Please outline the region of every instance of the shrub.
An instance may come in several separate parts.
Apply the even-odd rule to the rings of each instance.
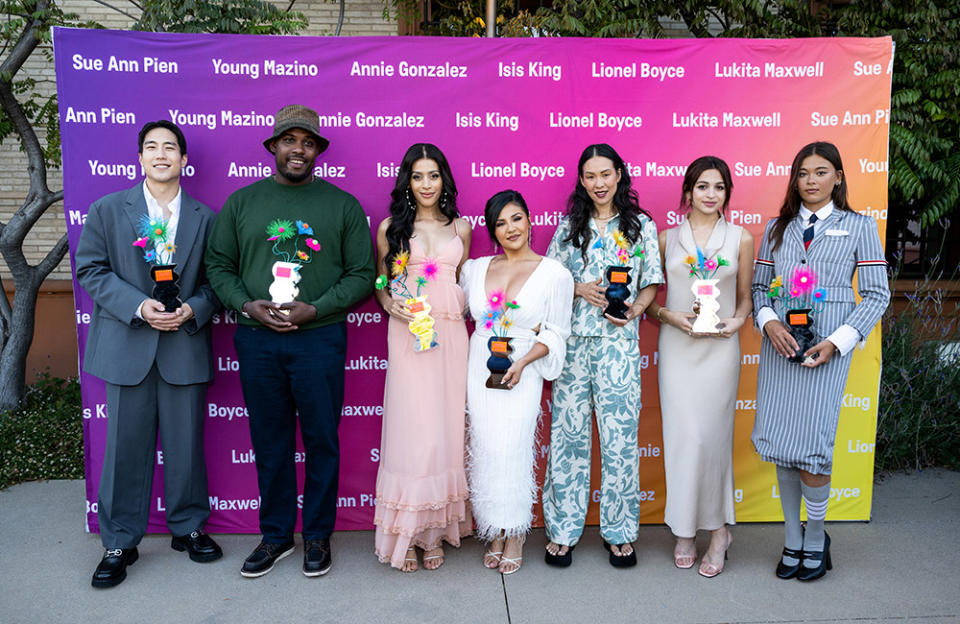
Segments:
[[[899,296],[906,299],[906,307],[896,312],[892,304],[885,314],[882,323],[883,370],[881,375],[877,431],[876,470],[922,469],[931,465],[960,469],[960,350],[955,349],[960,341],[958,304],[948,304],[942,283],[927,278],[914,284],[913,291]],[[952,345],[954,350],[944,349]]]
[[[43,372],[35,384],[30,387],[20,407],[0,415],[0,489],[25,481],[41,479],[78,479],[84,477],[83,454],[83,439],[80,392],[78,379],[60,379]]]

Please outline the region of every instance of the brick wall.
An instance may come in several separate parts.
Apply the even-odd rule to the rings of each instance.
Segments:
[[[26,171],[26,161],[16,136],[10,136],[0,146],[0,221],[7,222],[25,198],[29,186]],[[397,23],[383,20],[384,0],[352,0],[346,2],[341,36],[396,35]],[[61,204],[56,204],[40,219],[26,239],[24,249],[31,264],[39,262],[65,231]],[[334,35],[339,12],[339,3],[322,0],[299,0],[294,7],[308,18],[309,25],[302,35]],[[111,29],[128,29],[133,20],[115,10],[88,0],[62,0],[60,4],[66,12],[77,13],[82,21],[91,20]],[[18,77],[31,77],[37,80],[40,91],[45,94],[55,93],[54,67],[37,50],[28,61]],[[70,270],[68,258],[64,260],[48,279],[70,279]],[[62,179],[59,170],[52,169],[48,172],[50,189],[55,190],[62,188]],[[130,3],[116,2],[115,5],[137,16],[136,8]],[[9,280],[9,273],[4,262],[0,258],[0,275],[5,280]],[[283,9],[289,4],[288,0],[276,0],[275,4]]]

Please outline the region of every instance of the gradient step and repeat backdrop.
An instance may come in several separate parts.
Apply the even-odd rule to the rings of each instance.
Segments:
[[[372,232],[387,214],[389,195],[403,152],[414,142],[435,142],[447,155],[460,191],[459,209],[474,228],[472,257],[492,253],[482,216],[485,199],[506,187],[522,191],[533,213],[535,250],[544,252],[576,181],[578,155],[589,143],[608,142],[624,156],[642,203],[662,229],[680,224],[679,188],[687,163],[704,154],[718,155],[730,164],[735,183],[728,219],[760,237],[765,221],[778,212],[794,153],[811,140],[830,140],[842,151],[854,209],[875,216],[884,231],[887,217],[887,154],[893,45],[891,39],[683,40],[364,38],[186,35],[57,28],[54,38],[63,150],[65,212],[72,252],[90,204],[99,196],[135,185],[141,178],[135,135],[144,122],[166,118],[180,125],[188,139],[189,161],[181,185],[216,211],[231,192],[273,172],[274,159],[260,143],[271,134],[275,112],[285,104],[302,103],[318,110],[330,148],[318,159],[316,173],[357,196],[369,216]],[[350,311],[345,403],[341,427],[342,459],[338,529],[372,529],[386,359],[386,315],[371,298]],[[258,489],[232,337],[237,312],[227,310],[214,317],[215,380],[208,393],[206,445],[212,513],[207,529],[213,532],[258,532]],[[856,350],[839,423],[829,520],[870,518],[880,352],[880,331],[874,331],[863,350]],[[759,334],[747,326],[741,333],[743,353],[735,436],[737,520],[743,522],[781,519],[773,466],[758,461],[749,439],[754,417]],[[657,322],[642,320],[639,338],[643,361],[640,433],[643,523],[661,523],[665,497],[657,373]],[[106,427],[104,383],[84,373],[82,378],[87,480],[87,527],[97,532],[96,502]],[[158,449],[150,530],[165,531],[161,453]],[[93,305],[86,293],[75,287],[77,334],[82,358]],[[550,393],[547,388],[538,447],[541,472],[549,444]],[[597,523],[596,490],[588,521]],[[598,483],[599,459],[595,456],[593,482]]]

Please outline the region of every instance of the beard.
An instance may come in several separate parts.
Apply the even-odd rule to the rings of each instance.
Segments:
[[[286,162],[282,161],[278,158],[276,162],[277,170],[278,174],[291,182],[296,183],[304,182],[305,181],[312,177],[315,163],[315,160],[307,163],[302,173],[294,173],[286,166]]]

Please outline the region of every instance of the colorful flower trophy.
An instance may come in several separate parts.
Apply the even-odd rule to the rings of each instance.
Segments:
[[[824,288],[816,288],[817,276],[809,266],[801,266],[796,268],[784,295],[784,287],[782,279],[779,275],[772,280],[767,296],[771,298],[783,297],[785,309],[783,318],[789,331],[799,346],[798,353],[788,359],[793,362],[800,363],[805,361],[804,353],[818,342],[813,329],[814,318],[811,313],[822,311],[825,303],[827,292]]]
[[[430,314],[432,308],[427,301],[427,295],[421,295],[422,290],[428,281],[435,279],[439,271],[436,261],[428,259],[423,263],[422,275],[416,278],[417,288],[415,296],[406,285],[408,274],[407,266],[409,259],[409,253],[401,250],[396,256],[391,267],[392,279],[388,280],[387,275],[380,275],[375,282],[376,289],[381,290],[386,287],[394,294],[404,298],[408,310],[415,318],[408,323],[408,329],[417,339],[414,344],[414,352],[424,352],[439,346],[438,333],[434,327],[435,321]]]
[[[630,268],[626,266],[632,257],[641,257],[645,254],[638,243],[631,251],[629,242],[620,230],[614,230],[612,235],[616,244],[614,255],[616,264],[612,264],[607,267],[605,276],[609,285],[604,293],[609,303],[603,313],[619,319],[626,319],[626,312],[629,307],[624,303],[630,293],[628,286],[633,280],[629,274]]]
[[[151,219],[146,215],[142,218],[138,232],[140,237],[134,241],[133,245],[144,249],[144,260],[152,265],[150,271],[151,277],[155,283],[151,294],[152,298],[163,304],[165,312],[174,312],[183,304],[179,298],[180,290],[178,282],[179,275],[176,271],[176,265],[172,261],[176,248],[174,242],[168,239],[168,222],[161,219]]]
[[[313,236],[313,230],[307,223],[299,220],[295,223],[285,219],[276,219],[267,228],[268,240],[274,243],[272,249],[273,254],[283,259],[274,262],[270,271],[274,278],[269,288],[272,303],[280,305],[294,301],[300,292],[296,284],[301,280],[300,272],[302,265],[312,262],[312,253],[320,251],[321,245]],[[304,243],[309,252],[300,249],[298,244],[300,237],[304,237]],[[284,309],[280,311],[289,314]]]
[[[718,327],[720,320],[717,314],[721,305],[716,301],[720,293],[716,285],[718,280],[714,278],[720,267],[729,266],[729,262],[719,255],[715,259],[707,259],[698,246],[697,251],[697,257],[687,256],[684,262],[689,268],[689,275],[695,279],[690,286],[699,306],[697,317],[693,324],[693,333],[717,334],[721,331]]]
[[[489,295],[488,308],[484,316],[484,328],[493,332],[493,336],[489,338],[487,347],[491,354],[486,364],[491,374],[485,384],[487,388],[509,390],[510,388],[502,383],[503,377],[513,362],[509,357],[513,350],[511,343],[512,338],[506,335],[513,322],[509,317],[511,311],[520,307],[515,301],[506,301],[503,291],[495,291]]]

